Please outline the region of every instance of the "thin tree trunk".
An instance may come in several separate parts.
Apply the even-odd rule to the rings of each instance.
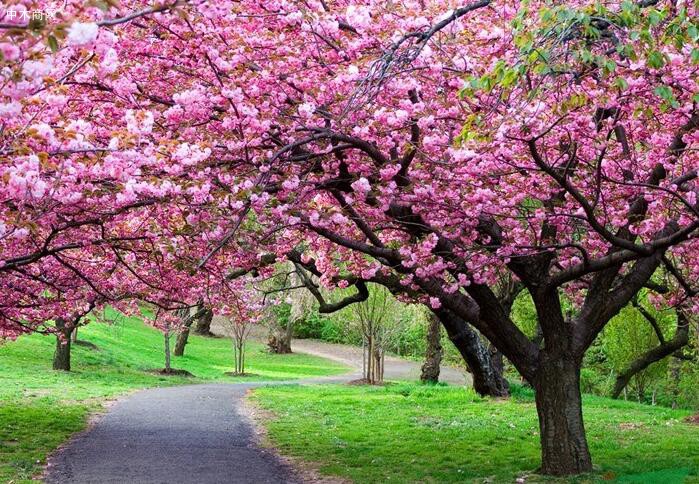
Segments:
[[[542,458],[542,474],[559,476],[572,475],[589,472],[593,469],[584,428],[580,387],[580,363],[563,357],[554,358],[547,355],[542,355],[534,384],[536,396],[536,405],[539,418]]]
[[[383,369],[382,364],[383,358],[382,351],[377,347],[374,354],[376,372],[375,383],[380,384],[383,382]]]
[[[53,370],[70,371],[71,369],[71,330],[66,327],[66,322],[62,319],[58,318],[55,322],[56,327],[59,332],[56,336],[56,345],[53,360]]]
[[[367,345],[366,338],[362,338],[362,375],[366,381],[369,381],[369,368],[367,364],[366,358],[367,352]]]
[[[237,345],[237,341],[234,339],[232,343],[233,354],[234,358],[234,374],[237,375],[238,373],[238,356]]]
[[[165,360],[165,372],[167,373],[171,372],[171,363],[170,340],[170,332],[168,328],[164,334],[164,338]]]
[[[380,380],[383,384],[384,381],[385,373],[385,350],[383,349],[381,350],[380,365]]]
[[[233,342],[234,362],[234,375],[244,375],[245,371],[245,342],[234,338]]]
[[[239,367],[238,371],[240,375],[244,375],[245,371],[244,366],[244,343],[241,341],[238,348],[239,356]]]
[[[421,381],[435,383],[439,382],[440,367],[443,354],[441,343],[441,323],[435,314],[430,319],[427,334],[427,345],[425,359],[421,369]]]
[[[241,342],[240,352],[241,356],[240,373],[245,375],[245,343],[246,342],[242,341]]]
[[[367,377],[369,385],[374,383],[374,369],[373,346],[373,337],[370,337],[369,340],[367,355],[368,369],[368,375]]]
[[[71,333],[71,342],[74,343],[78,341],[78,326],[75,326],[75,327]]]
[[[670,373],[672,389],[672,401],[671,405],[674,410],[678,407],[678,399],[680,391],[679,384],[680,384],[680,380],[681,360],[675,356],[670,362]]]

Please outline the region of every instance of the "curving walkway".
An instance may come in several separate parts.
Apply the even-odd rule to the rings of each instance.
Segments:
[[[265,383],[241,383],[237,384],[206,384],[143,390],[116,403],[91,429],[73,439],[50,459],[46,475],[46,483],[97,484],[107,483],[122,484],[141,483],[145,484],[294,483],[301,482],[301,478],[273,454],[256,445],[253,425],[240,409],[247,391]],[[339,361],[353,368],[347,375],[282,383],[322,383],[351,381],[361,376],[361,350],[351,347],[298,339],[293,346],[295,350]],[[419,376],[419,363],[387,357],[385,372],[387,379],[413,379]],[[443,367],[443,375],[447,381],[459,384],[465,383],[463,372]]]
[[[347,345],[335,344],[314,340],[302,340],[294,339],[292,343],[292,350],[322,357],[342,363],[355,369],[355,378],[361,378],[362,358],[362,352],[361,348]],[[419,380],[421,371],[421,362],[413,361],[390,356],[385,357],[384,378],[388,380],[410,380],[415,381]],[[470,375],[463,370],[443,365],[440,371],[440,381],[456,385],[470,384]]]
[[[141,483],[186,484],[243,483],[287,483],[300,482],[289,468],[280,462],[274,455],[255,445],[253,429],[247,418],[243,416],[238,407],[247,391],[254,384],[208,384],[143,390],[117,403],[92,429],[74,439],[50,460],[46,482],[66,484],[109,483],[120,484]]]

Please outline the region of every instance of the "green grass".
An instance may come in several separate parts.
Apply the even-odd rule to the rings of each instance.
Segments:
[[[357,482],[512,482],[518,477],[525,477],[527,483],[547,480],[533,473],[540,463],[536,412],[531,393],[520,388],[510,401],[494,401],[480,398],[469,389],[453,387],[398,384],[376,388],[335,385],[311,386],[277,386],[255,389],[252,399],[275,416],[264,424],[268,427],[270,441],[284,453],[319,465],[322,473],[345,477]],[[699,427],[682,422],[689,412],[587,396],[583,407],[596,473],[572,482],[679,483],[699,483]]]
[[[84,428],[89,414],[100,409],[105,399],[148,387],[201,383],[216,381],[224,382],[298,379],[337,374],[347,371],[345,367],[321,358],[301,354],[270,355],[260,343],[249,342],[246,370],[254,376],[230,378],[223,374],[233,368],[231,340],[224,338],[207,338],[192,336],[183,357],[173,357],[172,367],[190,371],[195,377],[167,377],[148,372],[164,366],[163,335],[137,319],[121,317],[113,324],[92,323],[79,331],[80,339],[97,345],[97,350],[77,345],[72,346],[72,372],[55,372],[51,368],[55,337],[35,334],[0,346],[0,482],[29,480],[40,469],[49,453],[75,432]]]

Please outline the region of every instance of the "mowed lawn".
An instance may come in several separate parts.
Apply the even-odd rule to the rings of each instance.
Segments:
[[[285,454],[317,464],[323,474],[346,477],[358,483],[395,482],[419,482],[436,483],[449,482],[510,483],[521,477],[526,482],[554,482],[534,474],[540,462],[536,413],[531,392],[518,387],[515,396],[506,402],[482,399],[469,389],[443,386],[423,386],[415,384],[396,384],[385,387],[369,387],[341,385],[268,387],[256,389],[250,399],[273,415],[265,423],[269,431],[269,441]],[[592,475],[558,482],[617,482],[651,484],[699,483],[699,427],[682,421],[691,413],[589,396],[585,398],[585,420],[597,473]]]
[[[113,312],[114,324],[92,323],[79,330],[80,339],[96,345],[97,349],[74,345],[72,356],[72,373],[56,372],[51,369],[55,340],[54,336],[31,335],[0,345],[0,482],[24,482],[40,471],[47,454],[86,425],[89,414],[100,410],[105,400],[138,389],[149,387],[201,383],[216,381],[226,382],[271,380],[276,381],[338,374],[348,371],[343,366],[320,358],[302,354],[274,355],[267,353],[263,345],[251,341],[248,346],[247,369],[252,375],[244,378],[234,378],[223,375],[233,368],[231,340],[224,338],[191,337],[184,357],[173,357],[172,367],[189,370],[195,377],[166,377],[150,372],[164,366],[164,344],[162,334],[134,318],[117,317]]]

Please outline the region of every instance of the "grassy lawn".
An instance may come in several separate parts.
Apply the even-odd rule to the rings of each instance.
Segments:
[[[79,330],[80,339],[96,344],[97,350],[75,345],[72,351],[72,373],[54,372],[51,368],[55,340],[53,336],[32,335],[0,346],[0,482],[29,480],[43,465],[46,455],[67,439],[71,434],[84,428],[90,413],[99,410],[104,400],[134,390],[148,387],[220,381],[224,382],[296,379],[344,373],[346,367],[320,358],[301,354],[273,355],[267,353],[263,345],[251,342],[248,347],[247,369],[253,376],[242,379],[224,376],[233,366],[231,343],[229,339],[191,336],[184,357],[173,357],[173,367],[189,370],[195,377],[164,377],[148,371],[164,367],[162,334],[144,325],[140,320],[121,317],[112,325],[93,323]]]
[[[483,400],[467,388],[398,384],[385,387],[372,388],[342,385],[266,387],[255,390],[251,399],[274,415],[266,424],[271,442],[285,454],[318,464],[322,473],[349,478],[355,482],[513,482],[519,477],[525,478],[525,482],[542,482],[544,478],[532,474],[540,463],[536,412],[531,393],[518,387],[516,396],[508,401]],[[690,413],[589,396],[585,398],[585,420],[594,461],[599,472],[572,482],[679,483],[699,483],[699,427],[681,421]]]

